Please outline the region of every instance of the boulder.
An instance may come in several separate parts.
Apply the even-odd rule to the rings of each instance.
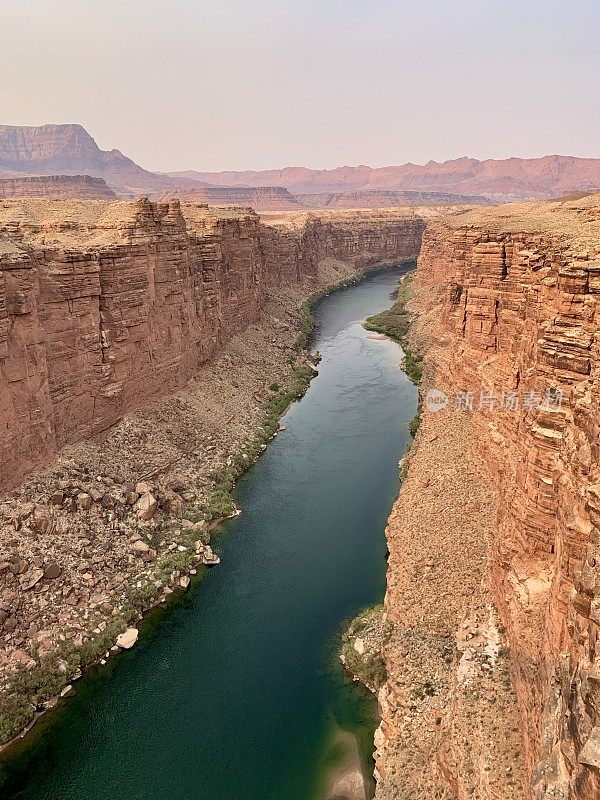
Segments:
[[[147,492],[140,497],[135,506],[138,517],[143,521],[147,521],[153,518],[157,509],[157,501],[155,497],[151,492]]]
[[[51,580],[57,579],[62,573],[62,568],[55,562],[51,562],[44,568],[44,578]]]
[[[178,518],[182,516],[184,509],[184,503],[181,497],[174,492],[170,491],[166,493],[162,505],[164,509],[171,517]]]
[[[23,576],[20,580],[20,586],[23,591],[27,591],[33,588],[44,576],[44,571],[41,569],[35,569],[23,575]]]
[[[88,510],[92,507],[93,501],[91,495],[85,492],[77,494],[77,502],[81,510]]]
[[[29,654],[22,650],[15,650],[11,656],[12,660],[17,666],[21,666],[27,669],[32,669],[36,667],[36,662]]]
[[[132,506],[138,501],[139,497],[138,493],[133,490],[129,490],[126,494],[125,499],[126,504]]]
[[[116,645],[123,649],[131,649],[136,643],[138,639],[139,635],[139,631],[134,628],[128,628],[125,632],[119,635],[116,640]]]
[[[56,490],[52,495],[50,499],[50,503],[56,506],[60,506],[63,504],[65,497],[65,493],[60,490]]]
[[[205,545],[203,549],[202,562],[206,565],[216,565],[220,563],[220,558],[214,553],[209,545]]]

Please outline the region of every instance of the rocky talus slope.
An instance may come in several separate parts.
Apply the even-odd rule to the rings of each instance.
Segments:
[[[420,315],[412,333],[414,346],[426,351],[425,389],[433,387],[448,394],[448,407],[434,413],[425,407],[406,481],[387,528],[390,554],[386,608],[394,629],[385,650],[389,678],[380,695],[383,717],[377,737],[378,798],[422,797],[571,799],[591,800],[600,796],[600,645],[598,641],[600,590],[600,357],[600,195],[575,200],[499,207],[450,216],[428,223],[418,264],[416,306]]]
[[[19,729],[89,662],[109,652],[118,637],[148,606],[189,585],[190,577],[215,560],[209,544],[213,522],[234,512],[229,492],[235,475],[254,459],[277,424],[277,416],[304,385],[315,367],[296,344],[307,322],[299,303],[314,292],[355,275],[358,268],[417,254],[425,222],[411,210],[263,219],[247,208],[210,209],[206,206],[102,201],[17,200],[0,202],[0,675],[0,741]]]

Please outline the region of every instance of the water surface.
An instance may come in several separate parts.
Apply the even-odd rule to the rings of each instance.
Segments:
[[[302,401],[293,405],[283,420],[286,428],[269,446],[262,458],[240,483],[235,496],[243,512],[214,543],[222,562],[129,652],[77,685],[77,693],[30,747],[30,763],[5,797],[37,800],[320,800],[329,770],[339,756],[332,744],[337,730],[349,730],[359,737],[366,762],[370,755],[376,708],[359,687],[346,681],[339,667],[334,644],[343,622],[365,606],[382,601],[385,587],[385,523],[398,489],[398,461],[409,439],[407,423],[416,411],[416,390],[398,367],[403,353],[396,343],[371,337],[360,325],[364,317],[390,306],[401,269],[392,269],[322,300],[315,309],[317,327],[312,346],[323,354],[318,373]]]

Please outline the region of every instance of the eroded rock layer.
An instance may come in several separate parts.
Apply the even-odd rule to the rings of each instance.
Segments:
[[[6,202],[0,206],[0,489],[12,485],[32,467],[48,461],[62,446],[92,436],[153,399],[183,387],[231,336],[257,321],[271,286],[316,273],[318,261],[332,257],[361,266],[417,253],[424,222],[407,212],[325,221],[314,219],[295,224],[262,225],[258,216],[248,209],[211,210],[203,206],[152,203],[143,200],[133,203]]]
[[[466,423],[482,463],[474,480],[495,490],[498,501],[488,504],[489,533],[481,522],[481,538],[490,537],[485,553],[492,615],[497,613],[509,652],[524,749],[526,797],[589,800],[600,795],[600,645],[598,641],[600,594],[600,196],[596,195],[577,200],[501,207],[431,221],[425,233],[417,271],[418,300],[422,316],[415,333],[427,342],[429,385],[448,393],[449,405],[443,413],[449,430]],[[468,764],[470,744],[456,737],[451,716],[445,715],[441,737],[427,752],[456,796],[512,798],[494,781],[473,780],[473,763]],[[392,773],[402,718],[394,698],[402,668],[401,651],[391,646],[387,654],[390,675],[380,739],[378,765],[382,776]],[[424,433],[418,436],[415,460],[418,469],[427,454],[438,455],[440,477],[456,452],[436,450],[446,434],[426,438],[431,428],[426,409]],[[442,536],[461,525],[461,512],[467,531],[472,522],[467,501],[456,519],[450,493],[433,532],[413,530],[412,535]],[[405,597],[392,573],[386,602],[401,634]],[[401,556],[398,549],[406,538],[401,515],[390,519],[390,571]],[[460,648],[460,629],[452,658],[457,686],[467,641]],[[484,635],[482,620],[467,619],[470,640]],[[384,779],[379,796],[396,797],[394,786]],[[501,750],[507,732],[500,727],[492,737]],[[482,776],[495,762],[480,760],[475,766]],[[475,718],[462,729],[474,733],[481,727]],[[460,580],[463,563],[456,563],[452,573]],[[420,588],[426,594],[431,581],[425,576]],[[481,669],[493,670],[489,657]],[[469,646],[472,661],[478,648]]]
[[[22,729],[37,712],[53,706],[61,689],[81,674],[81,668],[121,647],[133,646],[140,613],[177,591],[185,591],[197,571],[219,562],[209,545],[213,525],[236,512],[230,492],[234,481],[265,447],[288,403],[303,392],[316,367],[297,344],[308,323],[300,303],[315,292],[355,277],[357,267],[416,255],[425,223],[410,211],[260,219],[251,209],[212,209],[196,205],[35,200],[0,202],[0,459],[0,744]]]
[[[116,199],[116,195],[102,178],[91,177],[87,175],[49,175],[45,176],[38,176],[7,178],[0,179],[0,198],[4,199],[19,198],[43,198],[112,199]]]

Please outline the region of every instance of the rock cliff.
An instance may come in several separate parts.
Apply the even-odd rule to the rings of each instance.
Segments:
[[[259,212],[270,211],[302,210],[303,204],[284,187],[271,186],[273,187],[208,187],[200,189],[189,189],[173,190],[150,196],[152,200],[163,202],[167,202],[171,199],[176,198],[189,203],[201,203],[211,205],[231,205],[248,206]]]
[[[361,191],[343,191],[326,193],[300,194],[292,195],[298,203],[308,208],[320,209],[325,208],[344,208],[348,209],[383,208],[411,205],[427,205],[460,204],[486,205],[491,202],[484,196],[454,194],[436,191],[384,190],[373,189]]]
[[[85,199],[116,199],[116,195],[108,186],[102,178],[96,178],[85,175],[49,175],[40,176],[0,179],[0,198],[4,199],[17,198],[37,198],[46,197],[50,198]]]
[[[105,179],[108,184],[127,196],[143,193],[163,191],[175,187],[198,187],[202,185],[193,180],[174,180],[166,176],[152,173],[142,168],[118,150],[104,151],[100,149],[94,139],[80,124],[50,124],[38,126],[22,126],[0,125],[0,174],[7,177],[36,176],[46,176],[52,174],[89,175]]]
[[[249,209],[211,210],[204,206],[169,204],[153,204],[143,199],[135,203],[15,201],[0,204],[0,356],[1,384],[0,487],[7,488],[34,466],[48,461],[64,446],[98,433],[150,400],[183,387],[231,336],[257,321],[272,283],[295,282],[316,272],[318,262],[331,257],[360,267],[417,253],[424,223],[409,212],[334,217],[322,220],[304,218],[265,224]]]
[[[40,200],[0,201],[0,678],[0,743],[19,730],[35,713],[52,705],[62,687],[80,674],[80,667],[131,643],[140,611],[188,587],[196,570],[219,562],[209,547],[212,522],[236,512],[230,493],[235,478],[257,457],[276,428],[279,414],[305,387],[315,367],[296,344],[307,323],[300,303],[310,295],[356,275],[359,266],[416,255],[425,223],[409,209],[359,214],[295,215],[262,220],[251,209],[140,202]]]
[[[218,186],[199,189],[185,189],[169,191],[150,195],[152,200],[166,202],[174,198],[187,202],[197,202],[212,205],[247,205],[260,212],[295,211],[329,209],[375,209],[413,206],[465,205],[487,205],[491,202],[482,196],[465,196],[440,192],[400,191],[367,191],[300,194],[293,194],[286,188],[279,186],[258,186],[254,187],[232,186]]]
[[[444,412],[424,412],[409,476],[388,528],[390,555],[387,606],[397,632],[387,652],[389,678],[382,700],[384,715],[378,738],[379,797],[391,798],[406,778],[397,774],[398,747],[406,728],[403,685],[408,663],[417,668],[414,654],[406,651],[409,592],[401,576],[407,557],[401,548],[428,534],[432,567],[421,573],[420,591],[435,598],[445,591],[448,614],[444,629],[452,632],[446,662],[436,661],[446,687],[428,705],[440,707],[437,734],[416,733],[413,745],[437,771],[437,796],[450,787],[454,796],[509,799],[517,796],[587,800],[600,796],[600,644],[598,640],[600,589],[600,333],[600,195],[575,200],[499,207],[431,220],[425,233],[417,273],[419,319],[413,336],[426,351],[427,385],[446,392],[450,403]],[[523,781],[507,787],[501,754],[512,731],[509,711],[481,703],[502,663],[494,653],[494,641],[508,653],[523,745]],[[475,538],[460,558],[448,551],[443,569],[448,571],[443,588],[436,584],[437,546],[442,550],[462,530]],[[411,518],[407,503],[440,493],[444,494],[435,521]],[[508,767],[517,776],[521,761],[517,744]],[[474,552],[478,570],[484,570],[473,586]],[[475,452],[469,481],[462,475]],[[460,449],[466,439],[473,443],[468,454]]]

